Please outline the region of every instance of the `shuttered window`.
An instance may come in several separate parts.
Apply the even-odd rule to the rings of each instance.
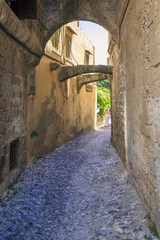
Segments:
[[[53,35],[51,39],[53,48],[54,51],[55,49],[55,51],[60,53],[60,44],[61,32],[59,28]]]
[[[86,52],[85,54],[85,64],[88,65],[89,65],[89,56]]]
[[[6,0],[6,2],[10,7],[15,14],[16,14],[19,19],[37,19],[37,0]]]
[[[66,36],[66,56],[69,60],[71,57],[71,51],[72,39],[67,33]]]

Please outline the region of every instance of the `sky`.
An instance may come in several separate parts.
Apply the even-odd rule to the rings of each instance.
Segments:
[[[108,34],[107,30],[100,26],[100,25],[87,21],[80,21],[80,27],[83,32],[84,32],[91,41],[95,47],[95,63],[98,64],[105,64],[106,66],[107,62],[108,52],[107,53],[108,47]]]

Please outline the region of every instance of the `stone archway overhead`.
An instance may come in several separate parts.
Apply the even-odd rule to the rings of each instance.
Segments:
[[[50,66],[50,70],[52,71],[59,70],[58,77],[59,81],[62,82],[63,82],[73,77],[87,73],[102,73],[112,75],[113,71],[113,67],[112,66],[100,65],[85,65],[69,66],[63,65],[56,63],[52,63],[51,61]]]
[[[79,93],[81,89],[84,86],[82,85],[87,85],[85,84],[96,82],[105,80],[109,78],[111,78],[109,77],[113,75],[103,74],[103,73],[101,74],[86,74],[85,76],[85,74],[78,76],[77,77],[77,92]]]
[[[44,15],[45,43],[46,43],[54,32],[63,25],[69,22],[77,20],[86,20],[94,22],[102,26],[108,30],[112,36],[113,40],[117,42],[119,37],[119,29],[115,22],[117,13],[117,11],[119,0],[98,0],[100,1],[94,0],[61,0],[57,1],[53,0],[44,0]]]

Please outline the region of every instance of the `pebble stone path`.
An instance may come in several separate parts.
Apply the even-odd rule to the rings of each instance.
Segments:
[[[127,174],[119,158],[110,142],[110,128],[102,128],[80,137],[79,137],[48,154],[28,166],[22,174],[19,181],[12,188],[7,196],[0,204],[0,240],[113,240],[122,239],[129,240],[158,239],[154,237],[148,238],[150,234],[144,219],[146,213],[134,188],[127,181]]]

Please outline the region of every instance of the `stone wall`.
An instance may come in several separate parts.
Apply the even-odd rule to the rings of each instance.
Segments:
[[[39,65],[36,69],[35,86],[35,95],[30,95],[28,99],[27,130],[27,146],[28,162],[47,152],[54,149],[56,147],[61,145],[79,135],[95,128],[95,115],[96,107],[95,109],[96,99],[96,86],[92,85],[90,87],[83,86],[79,94],[77,92],[77,79],[75,78],[70,79],[62,83],[60,83],[57,77],[58,75],[58,68],[55,72],[50,70],[50,62],[55,62],[45,56],[41,60]],[[64,33],[66,26],[61,28],[62,50],[61,54],[54,52],[52,46],[51,41],[49,41],[46,47],[45,53],[59,60],[64,61],[66,65],[73,65],[77,60],[80,64],[84,64],[84,60],[85,50],[89,50],[92,54],[90,56],[90,64],[93,64],[94,58],[94,47],[84,34],[76,24],[71,23],[70,26],[77,33],[72,36],[72,51],[73,55],[70,60],[65,58],[65,41],[63,41]]]
[[[25,64],[24,57],[24,50],[20,47],[7,36],[4,32],[0,31],[0,197],[2,197],[6,190],[9,183],[13,182],[20,172],[25,165],[25,143],[24,139],[26,131],[26,99],[27,83],[27,68]],[[15,159],[14,156],[14,147],[15,149]]]
[[[111,80],[111,117],[112,121],[111,128],[111,140],[115,146],[119,155],[121,158],[125,166],[127,166],[126,158],[125,139],[125,114],[124,110],[125,102],[125,81],[124,77],[125,75],[122,69],[122,68],[119,57],[120,53],[117,45],[114,45],[114,50],[113,54],[110,50],[111,57],[110,55],[109,64],[114,66],[113,67],[113,77]],[[110,46],[114,44],[110,42]]]
[[[17,17],[4,0],[0,1],[0,28],[1,26],[0,35],[0,199],[6,194],[9,184],[12,184],[24,168],[26,164],[26,135],[27,101],[27,96],[31,86],[30,74],[34,68],[31,68],[31,64],[35,64],[39,61],[40,57],[31,56],[30,51],[34,54],[41,55],[43,48],[43,41],[44,37],[43,32],[43,0],[39,0],[37,3],[37,20],[21,20]]]
[[[34,20],[30,19],[31,20],[25,19],[24,21],[30,30],[30,32],[31,30],[33,35],[33,33],[37,36],[37,40],[38,38],[41,44],[42,45],[44,38],[43,20],[44,11],[43,7],[44,9],[44,0],[37,0],[37,19]]]
[[[37,19],[31,20],[33,19],[19,19],[11,9],[9,5],[4,1],[6,0],[1,0],[0,3],[0,28],[8,34],[11,38],[12,39],[16,41],[25,48],[29,52],[31,52],[33,56],[37,58],[32,61],[36,62],[40,60],[43,49],[44,34],[43,25],[43,0],[41,0],[37,1]],[[28,58],[29,62],[31,62],[32,58],[30,55]]]
[[[152,218],[157,224],[160,232],[160,144],[160,66],[159,62],[160,48],[160,29],[159,25],[160,7],[159,1],[145,0],[140,1],[136,0],[130,0],[120,31],[120,41],[119,46],[115,45],[111,55],[110,61],[113,60],[114,68],[114,76],[112,82],[112,140],[122,158],[121,150],[125,157],[123,157],[129,172],[129,176],[135,185],[144,202],[146,207],[150,213]],[[125,120],[123,126],[121,119]]]
[[[119,30],[115,23],[115,21],[117,10],[119,0],[109,1],[111,0],[102,0],[98,1],[92,0],[83,0],[79,1],[75,0],[67,0],[57,1],[53,3],[53,1],[49,0],[45,0],[44,3],[44,22],[45,36],[46,42],[48,41],[51,36],[58,28],[67,23],[70,22],[78,20],[86,20],[94,22],[106,28],[112,35],[112,36],[116,42],[118,39],[118,30]]]

